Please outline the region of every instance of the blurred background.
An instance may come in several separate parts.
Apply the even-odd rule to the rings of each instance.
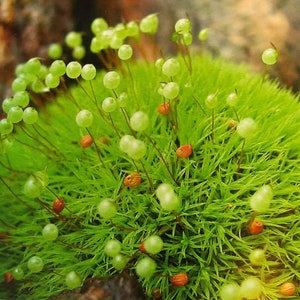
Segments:
[[[97,17],[104,17],[111,26],[123,21],[138,20],[150,13],[159,13],[160,24],[157,42],[160,49],[166,55],[175,51],[174,43],[170,41],[175,21],[179,18],[188,16],[191,20],[195,38],[200,29],[209,28],[209,38],[205,47],[213,55],[221,56],[235,62],[247,62],[254,71],[261,72],[264,66],[261,61],[261,52],[274,44],[279,52],[279,60],[277,65],[268,69],[269,75],[278,77],[281,84],[290,88],[294,91],[298,91],[300,86],[300,62],[299,58],[300,44],[300,0],[152,0],[10,0],[0,0],[0,99],[11,96],[10,85],[14,75],[14,69],[17,64],[33,57],[45,57],[48,45],[55,42],[63,43],[66,33],[72,30],[82,32],[85,41],[89,41],[91,36],[89,27],[92,20]],[[143,47],[148,59],[155,59],[155,53],[145,40]]]

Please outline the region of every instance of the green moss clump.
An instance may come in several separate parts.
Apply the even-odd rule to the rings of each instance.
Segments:
[[[121,242],[121,252],[127,259],[125,270],[135,275],[135,265],[148,254],[139,251],[140,244],[151,235],[159,235],[163,241],[163,249],[152,257],[157,264],[155,274],[140,281],[150,297],[153,289],[159,288],[164,299],[219,299],[220,287],[229,282],[240,283],[251,275],[261,279],[263,294],[267,299],[280,299],[279,286],[288,280],[299,286],[300,275],[299,268],[299,203],[300,162],[299,149],[300,107],[296,97],[261,76],[251,74],[245,66],[238,66],[204,55],[191,55],[192,68],[187,68],[183,56],[177,56],[181,71],[171,79],[164,75],[153,63],[131,62],[127,71],[118,69],[121,79],[120,85],[114,90],[105,89],[102,82],[105,72],[99,72],[92,82],[79,81],[76,86],[59,90],[54,98],[48,94],[43,95],[51,100],[39,110],[39,120],[33,125],[17,123],[12,133],[1,137],[1,165],[0,174],[1,198],[0,237],[2,262],[0,268],[2,275],[18,266],[24,270],[24,277],[16,282],[17,288],[12,292],[8,283],[1,283],[0,299],[7,299],[13,294],[14,299],[46,299],[66,289],[64,276],[74,270],[84,280],[97,275],[109,277],[120,272],[103,250],[108,241],[115,239]],[[162,210],[155,192],[160,183],[169,183],[180,200],[180,206],[174,211]],[[251,196],[264,185],[270,185],[274,194],[269,209],[260,213],[253,212],[249,202]],[[130,135],[146,144],[146,154],[140,159],[134,160],[118,146],[123,135]],[[129,125],[129,118],[137,111],[143,111],[149,116],[149,125],[143,132],[134,132]],[[104,112],[101,106],[104,98],[113,97],[117,102],[122,91],[128,93],[128,104],[109,113]],[[258,126],[252,137],[242,139],[237,132],[235,125],[245,118],[252,118]],[[168,101],[156,91],[171,80],[179,85],[179,96]],[[100,202],[108,198],[115,203],[118,212],[108,219],[101,217],[97,208]],[[24,184],[31,176],[42,185],[40,195],[32,198],[24,195]],[[92,125],[87,128],[79,128],[75,121],[77,113],[83,109],[91,111],[94,117]],[[265,248],[266,263],[262,266],[251,265],[248,257],[252,249]],[[42,257],[44,269],[38,273],[29,272],[26,265],[29,258],[35,255]],[[43,226],[53,222],[59,229],[58,238],[53,241],[45,239],[42,234]],[[170,278],[178,273],[188,273],[189,283],[184,286],[172,286]],[[130,189],[124,185],[124,177],[138,172],[143,182]],[[260,234],[254,235],[249,232],[249,225],[255,219],[263,220],[265,228]],[[177,158],[176,149],[186,143],[192,146],[192,155],[186,158]],[[65,207],[61,213],[53,212],[52,203],[57,198],[64,198]],[[163,101],[170,103],[171,111],[168,115],[160,115],[156,109]],[[239,103],[233,108],[226,103],[228,95],[237,92]],[[83,135],[92,135],[93,143],[85,149],[79,145]],[[205,98],[214,93],[218,100],[212,109],[205,106]]]

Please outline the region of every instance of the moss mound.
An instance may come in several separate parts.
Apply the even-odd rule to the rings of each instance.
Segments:
[[[121,75],[120,85],[112,91],[103,86],[104,72],[99,72],[93,81],[79,80],[76,86],[57,90],[55,96],[46,93],[48,103],[39,109],[39,120],[31,125],[20,122],[8,136],[2,135],[0,180],[1,192],[1,273],[24,274],[12,283],[1,283],[0,299],[46,299],[66,289],[65,276],[74,270],[83,281],[97,275],[107,277],[125,270],[134,276],[138,262],[149,256],[156,264],[156,271],[148,277],[139,279],[148,296],[159,289],[163,299],[220,299],[220,287],[229,282],[241,283],[252,275],[259,279],[262,298],[267,299],[282,299],[279,286],[288,280],[299,285],[299,221],[300,143],[299,139],[300,111],[298,100],[289,92],[260,76],[251,74],[245,66],[238,66],[205,56],[194,55],[192,59],[192,73],[187,69],[181,55],[177,59],[180,65],[180,72],[171,78],[164,75],[154,64],[142,62],[131,63],[116,71]],[[120,141],[124,135],[131,135],[146,146],[146,153],[136,160],[119,148]],[[180,202],[175,209],[165,209],[155,192],[161,183],[169,183]],[[251,197],[263,186],[271,187],[272,195],[268,209],[254,211],[250,203]],[[163,241],[163,248],[159,253],[152,255],[139,249],[144,240],[151,235],[159,235]],[[104,252],[105,245],[113,238],[121,243],[121,255],[126,263],[120,265]],[[103,110],[101,101],[110,96],[118,102],[122,92],[128,93],[128,104],[108,113]],[[150,122],[144,131],[134,131],[130,125],[130,118],[137,110],[146,113]],[[179,85],[179,95],[169,101],[156,91],[172,80]],[[85,129],[76,125],[76,114],[84,108],[93,114],[93,124]],[[245,118],[251,118],[257,124],[250,138],[242,138],[237,128]],[[105,199],[110,199],[117,212],[108,217],[103,216],[97,205]],[[43,270],[37,273],[28,270],[27,261],[36,254],[44,261]],[[59,231],[58,238],[52,241],[44,237],[41,230],[49,223],[55,224]],[[124,185],[125,176],[139,173],[142,182],[133,188]],[[178,273],[187,273],[189,282],[183,286],[172,285],[171,278]],[[249,260],[252,250],[264,249],[265,259],[262,264]],[[251,234],[249,227],[256,219],[262,221],[265,229],[259,234]],[[178,157],[177,149],[184,145],[190,145],[193,153],[186,158]],[[24,186],[29,177],[37,187],[37,194],[30,195]],[[60,213],[53,208],[53,201],[58,198],[64,198],[65,207]],[[86,148],[79,145],[84,134],[93,137],[93,143]],[[156,110],[163,103],[170,103],[171,111],[166,116]],[[226,100],[231,92],[237,94],[238,102],[234,107],[229,106]],[[205,101],[210,94],[217,100],[212,107]]]

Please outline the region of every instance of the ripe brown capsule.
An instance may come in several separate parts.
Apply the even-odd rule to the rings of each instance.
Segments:
[[[166,115],[170,113],[171,109],[170,103],[169,102],[165,102],[161,104],[160,104],[157,109],[160,114],[162,115]]]
[[[98,140],[99,142],[99,143],[107,145],[111,144],[110,143],[110,142],[107,136],[101,136],[101,138],[100,136]]]
[[[147,253],[146,248],[145,250],[144,242],[141,242],[143,243],[139,246],[139,250],[143,253]]]
[[[283,283],[280,287],[280,293],[285,296],[290,296],[294,295],[294,294],[296,290],[296,289],[295,285],[291,282],[287,282]]]
[[[93,139],[91,135],[86,135],[82,137],[80,141],[80,145],[82,148],[86,148],[92,145],[93,141]]]
[[[185,273],[179,273],[171,277],[171,279],[172,285],[177,286],[183,286],[187,284],[188,282],[188,275]]]
[[[257,234],[261,233],[263,231],[264,225],[262,221],[256,220],[254,221],[250,224],[249,229],[250,233],[254,235]]]
[[[65,208],[65,202],[62,198],[58,198],[54,200],[53,203],[52,208],[53,206],[53,211],[58,214]]]
[[[138,186],[141,182],[142,181],[141,177],[139,173],[135,173],[127,175],[124,179],[124,185],[128,187],[134,187]]]
[[[191,145],[190,144],[186,144],[181,146],[176,150],[176,156],[179,158],[186,158],[192,155],[193,151],[193,149]]]
[[[228,129],[232,130],[235,129],[238,123],[236,120],[231,119],[230,121],[229,119],[228,125]]]
[[[13,277],[12,272],[6,272],[4,275],[5,284],[6,282],[7,284],[12,282],[13,281]]]

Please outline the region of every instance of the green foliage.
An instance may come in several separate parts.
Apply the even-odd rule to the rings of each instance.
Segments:
[[[113,238],[121,242],[121,250],[128,272],[135,274],[136,265],[149,254],[139,252],[139,247],[146,238],[157,234],[163,241],[163,249],[151,257],[156,263],[155,275],[139,279],[149,296],[153,288],[160,288],[164,299],[219,299],[221,286],[229,282],[241,283],[252,275],[262,281],[262,293],[269,299],[280,299],[279,286],[288,280],[299,284],[300,276],[299,218],[300,146],[299,134],[300,112],[298,100],[287,91],[257,75],[250,74],[246,67],[233,65],[207,56],[190,56],[190,65],[186,65],[186,57],[177,56],[181,71],[171,79],[179,86],[179,95],[168,101],[156,91],[170,79],[151,63],[131,63],[127,72],[120,68],[120,85],[104,88],[103,79],[106,73],[100,71],[92,81],[78,80],[78,84],[67,89],[61,88],[55,97],[49,100],[49,94],[41,94],[48,103],[39,110],[39,118],[35,124],[17,123],[12,134],[1,136],[0,184],[1,194],[0,238],[1,274],[22,267],[25,276],[18,281],[14,299],[45,299],[66,289],[65,276],[75,272],[83,281],[94,275],[110,276],[119,272],[113,265],[112,259],[105,254],[105,247]],[[247,227],[256,216],[249,203],[251,196],[264,185],[270,185],[274,194],[269,208],[258,215],[265,225],[263,232],[252,236]],[[162,210],[155,191],[161,183],[169,183],[180,201],[177,211]],[[123,135],[129,135],[146,145],[146,154],[140,159],[134,160],[118,146]],[[237,122],[250,117],[258,124],[255,133],[245,140],[229,125],[233,119]],[[102,103],[107,96],[117,98],[123,91],[129,95],[127,105],[118,107],[112,112],[103,112]],[[130,126],[129,119],[138,111],[146,112],[150,124],[142,131],[135,132]],[[110,198],[118,210],[111,218],[102,218],[98,211],[99,202]],[[24,185],[30,177],[41,184],[40,196],[32,198],[24,194]],[[251,265],[248,255],[256,248],[265,249],[266,262],[261,266]],[[93,122],[89,128],[77,126],[76,117],[82,109],[93,113]],[[36,254],[43,260],[44,266],[42,272],[34,273],[27,269],[27,261]],[[141,175],[142,183],[132,188],[124,186],[123,181],[126,175],[137,172]],[[189,283],[181,287],[172,286],[169,277],[182,272],[188,274]],[[49,223],[57,225],[59,236],[54,240],[45,239],[41,231]],[[193,154],[187,158],[177,159],[176,149],[183,144],[192,144]],[[64,198],[66,207],[61,213],[54,213],[52,203],[57,198]],[[167,115],[158,114],[157,107],[164,101],[170,102],[171,112]],[[85,134],[92,134],[94,142],[90,147],[82,148],[79,143]],[[0,293],[0,299],[9,299],[11,295],[8,284],[2,283]],[[238,102],[233,108],[225,101],[231,93],[238,93]],[[217,95],[217,103],[211,109],[204,104],[209,95]],[[47,184],[37,173],[48,175]]]

